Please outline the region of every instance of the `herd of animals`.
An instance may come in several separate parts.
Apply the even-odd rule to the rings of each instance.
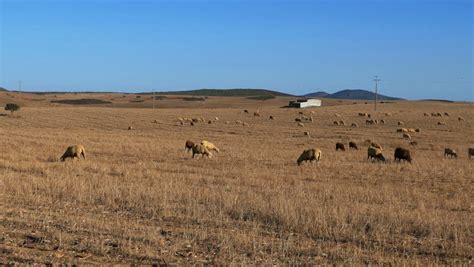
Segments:
[[[192,159],[197,155],[205,156],[209,158],[213,156],[212,152],[219,152],[220,150],[212,143],[206,140],[197,143],[187,140],[185,143],[185,150],[192,153]],[[387,160],[383,153],[381,144],[367,140],[366,141],[369,145],[367,149],[367,159],[373,161],[387,162]],[[320,162],[322,153],[319,148],[312,148],[303,151],[296,161],[298,166],[305,162]],[[86,156],[84,145],[75,145],[67,148],[59,160],[63,161],[67,158],[79,158],[81,155],[85,160]],[[397,147],[394,152],[394,160],[399,162],[404,161],[411,163],[413,159],[410,150],[401,147]],[[304,127],[303,122],[313,122],[313,115],[308,116],[299,111],[300,117],[295,119],[299,127]],[[188,123],[192,126],[199,122],[205,122],[204,118],[195,118],[191,119],[178,117],[177,120],[181,125]],[[397,132],[403,133],[403,139],[411,139],[410,133],[420,132],[419,128],[415,129],[409,128],[398,128]],[[385,120],[372,119],[371,114],[365,113],[358,113],[359,116],[368,117],[365,124],[384,124]],[[453,148],[444,148],[444,157],[457,158],[458,154]],[[358,145],[353,141],[349,141],[349,149],[359,150]],[[336,151],[340,150],[345,151],[345,144],[338,142],[336,145]],[[474,157],[474,148],[468,148],[468,158]],[[347,125],[342,119],[338,121],[334,121],[334,125]],[[248,126],[248,124],[237,119],[236,123],[244,126]],[[434,117],[442,117],[442,113],[430,113]],[[413,141],[408,144],[413,147],[417,145],[417,141]],[[254,116],[259,117],[260,113],[258,110],[252,113]],[[209,124],[219,120],[217,116],[214,120],[208,120]],[[439,121],[437,125],[445,125],[445,122]],[[458,116],[458,121],[464,121],[464,118]],[[404,125],[403,121],[398,121],[397,125]],[[352,123],[351,127],[358,127],[357,123]],[[334,115],[339,118],[343,116],[336,113]],[[133,126],[129,126],[127,130],[133,130]],[[309,136],[309,132],[304,132],[304,136]],[[269,116],[270,121],[274,119],[274,116]],[[391,113],[385,113],[385,116],[391,116]],[[424,116],[431,116],[428,113],[424,113]],[[249,110],[244,110],[244,113],[249,113]],[[449,113],[444,113],[444,116],[449,116]],[[158,123],[155,119],[154,123]],[[228,120],[226,124],[230,123]]]

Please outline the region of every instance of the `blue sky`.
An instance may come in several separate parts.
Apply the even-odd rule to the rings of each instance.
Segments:
[[[373,76],[377,74],[381,77],[380,93],[411,99],[436,98],[474,101],[473,66],[473,5],[471,0],[411,0],[390,0],[280,1],[260,0],[254,1],[67,1],[18,1],[0,0],[0,86],[12,89],[18,89],[18,80],[22,80],[23,90],[36,91],[52,90],[57,91],[85,90],[138,92],[154,90],[173,90],[207,88],[266,88],[297,94],[319,91],[333,92],[349,88],[373,89]]]

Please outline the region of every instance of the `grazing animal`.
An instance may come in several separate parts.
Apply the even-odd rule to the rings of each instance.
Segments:
[[[436,124],[441,125],[447,125],[445,124],[447,123],[440,121]]]
[[[381,150],[375,147],[371,146],[368,149],[367,155],[368,155],[367,159],[372,159],[370,160],[376,159],[376,160],[385,162],[385,157],[383,155]]]
[[[214,122],[212,120],[208,120],[208,124],[212,124]]]
[[[408,144],[411,146],[416,146],[419,144],[415,141],[412,141]]]
[[[340,150],[345,151],[345,147],[344,144],[338,142],[337,144],[336,142],[336,151]]]
[[[411,163],[412,159],[410,152],[408,149],[404,149],[404,148],[397,147],[395,150],[394,155],[395,162],[397,159],[400,163],[403,159],[404,160]]]
[[[359,116],[367,117],[368,114],[366,113],[358,113]]]
[[[375,142],[371,142],[370,146],[377,148],[381,150],[382,150],[382,146],[379,144]]]
[[[223,123],[227,124],[230,124],[230,121],[226,121]]]
[[[403,136],[404,139],[408,139],[411,140],[411,136],[407,133],[404,133]]]
[[[194,142],[187,140],[185,143],[185,150],[188,152],[192,150],[192,148],[195,144]]]
[[[458,117],[458,121],[464,121],[464,118],[460,116]]]
[[[128,130],[134,130],[134,127],[132,126],[128,126]]]
[[[381,119],[380,122],[381,124],[385,124],[385,120],[383,119]]]
[[[244,123],[243,121],[242,126],[249,126],[249,124],[245,122]]]
[[[305,161],[311,161],[309,162],[318,161],[318,163],[321,159],[321,150],[317,148],[313,148],[313,149],[304,150],[297,160],[297,162],[298,166],[302,164]]]
[[[424,113],[424,116],[429,116],[429,114],[428,113]]]
[[[449,116],[449,113],[445,112],[444,114],[445,116]]]
[[[345,125],[345,122],[342,120],[340,120],[339,123],[339,125]]]
[[[356,143],[352,141],[349,142],[349,147],[350,149],[354,149],[358,150],[358,147]]]
[[[86,159],[86,155],[84,146],[82,145],[76,145],[72,146],[69,146],[61,157],[60,159],[61,161],[65,161],[65,159],[69,157],[70,158],[74,159],[75,157],[79,158],[80,154],[84,159]]]
[[[474,157],[474,148],[468,148],[468,156],[470,160],[473,155]]]
[[[449,148],[445,148],[444,153],[444,157],[448,157],[448,156],[452,158],[455,157],[453,158],[457,158],[457,152],[453,149]]]
[[[307,131],[305,131],[304,133],[304,137],[305,136],[311,137],[309,132]]]
[[[366,117],[371,118],[371,114],[370,113],[366,115],[368,116]]]
[[[273,116],[269,116],[270,121],[271,120],[274,120],[274,117]]]
[[[219,149],[212,143],[208,141],[204,140],[202,140],[201,143],[201,145],[205,147],[206,149],[210,151],[214,151],[219,152]]]
[[[417,131],[413,128],[407,128],[408,132],[413,133],[415,133]]]
[[[335,112],[334,116],[340,118],[342,117],[340,114],[336,113]]]
[[[243,124],[243,122],[239,120],[236,120],[235,123],[238,124]]]
[[[157,123],[158,123],[158,121],[156,119],[152,122]],[[181,120],[180,122],[182,122]]]
[[[351,127],[358,127],[358,124],[357,123],[353,123],[352,122]]]
[[[408,129],[406,128],[399,128],[398,127],[397,132],[407,133],[408,131]]]
[[[304,124],[300,122],[297,124],[299,127],[304,127]]]
[[[258,116],[259,118],[260,114],[258,111],[253,113],[254,116]]]
[[[208,149],[204,146],[200,144],[195,144],[192,148],[192,158],[194,158],[196,154],[197,155],[202,155],[204,157],[205,154],[208,158],[212,157],[212,155]]]
[[[398,121],[398,125],[401,125],[399,126],[404,125],[404,122],[400,121]]]
[[[390,113],[385,113],[385,116],[392,116],[392,114]]]
[[[299,118],[295,118],[295,122],[301,122],[303,121]]]
[[[416,128],[415,131],[416,133],[417,131],[417,133],[421,131],[421,129],[420,128]]]
[[[333,124],[335,125],[339,125],[339,122],[338,121],[334,121]]]
[[[244,113],[248,113],[250,112],[246,109],[245,108]]]
[[[191,126],[194,126],[195,124],[192,120],[190,123]]]
[[[375,121],[376,120],[371,119],[370,120],[366,120],[366,124],[376,124]]]

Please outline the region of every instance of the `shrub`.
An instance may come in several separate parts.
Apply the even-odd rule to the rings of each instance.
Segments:
[[[6,111],[10,111],[13,115],[13,112],[19,110],[20,108],[21,107],[17,104],[13,103],[8,103],[7,105],[6,103],[5,109]]]

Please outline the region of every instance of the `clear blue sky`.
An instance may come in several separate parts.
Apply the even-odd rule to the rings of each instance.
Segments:
[[[382,80],[380,84],[381,93],[410,99],[435,98],[473,101],[473,5],[471,0],[391,0],[277,1],[141,1],[16,1],[0,0],[0,86],[12,89],[18,89],[17,80],[23,80],[23,90],[36,91],[53,90],[138,91],[210,88],[266,88],[297,94],[322,90],[332,92],[348,88],[373,89],[373,75],[378,74]]]

